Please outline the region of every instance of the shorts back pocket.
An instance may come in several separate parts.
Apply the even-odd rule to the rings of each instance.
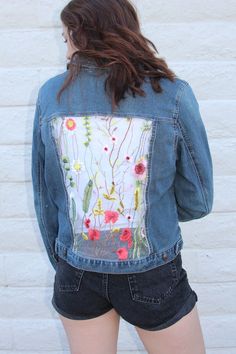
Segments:
[[[158,304],[162,303],[165,299],[169,297],[174,289],[178,282],[182,265],[181,253],[179,252],[177,256],[171,261],[167,263],[144,272],[127,274],[130,292],[131,296],[134,301],[146,303],[154,303]]]
[[[61,293],[67,291],[71,292],[75,291],[78,292],[81,286],[82,276],[83,278],[84,270],[82,269],[78,269],[69,264],[68,262],[61,258],[59,258],[59,259],[55,276],[55,285]]]

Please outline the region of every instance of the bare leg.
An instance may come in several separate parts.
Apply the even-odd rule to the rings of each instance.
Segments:
[[[206,354],[203,336],[200,323],[197,309],[197,305],[195,304],[194,308],[186,315],[173,325],[167,328],[157,331],[148,331],[135,326],[135,328],[142,342],[149,354]]]
[[[117,342],[118,338],[120,315],[113,309],[104,314],[95,318],[86,320],[72,320],[65,317],[59,314],[59,316],[63,324],[69,343],[71,354],[117,354]]]

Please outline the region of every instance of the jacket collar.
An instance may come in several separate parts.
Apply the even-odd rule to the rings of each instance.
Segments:
[[[96,60],[92,58],[87,56],[87,55],[81,53],[79,54],[79,58],[81,65],[81,67],[88,67],[92,69],[97,69],[106,70],[109,68],[100,68],[97,64]],[[67,63],[67,69],[68,69],[70,64],[73,64],[73,60],[75,60],[75,58],[71,60]]]
[[[95,59],[92,58],[80,53],[79,56],[79,58],[81,65],[82,66],[97,67],[97,63],[96,63]],[[75,63],[75,57],[73,58],[67,62],[67,65],[72,64],[73,64],[74,61]]]

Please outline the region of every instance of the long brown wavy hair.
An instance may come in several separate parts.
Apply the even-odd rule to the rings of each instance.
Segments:
[[[146,77],[149,77],[152,87],[155,92],[163,92],[159,82],[160,78],[167,78],[173,82],[176,76],[173,71],[169,69],[167,64],[163,58],[155,56],[155,53],[159,53],[154,44],[141,33],[139,20],[135,9],[129,0],[72,0],[63,9],[60,16],[62,22],[68,29],[68,34],[75,47],[79,49],[72,56],[67,66],[69,72],[66,79],[57,95],[59,101],[62,93],[79,74],[81,65],[80,60],[80,53],[93,60],[100,68],[109,68],[109,73],[105,82],[105,91],[111,96],[112,104],[112,112],[118,104],[120,100],[125,98],[125,92],[132,93],[133,97],[137,94],[141,96],[146,96],[145,91],[140,88]]]

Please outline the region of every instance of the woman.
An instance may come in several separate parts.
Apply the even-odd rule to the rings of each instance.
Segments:
[[[141,34],[139,22],[135,9],[128,0],[72,0],[61,12],[63,36],[67,46],[68,69],[61,74],[47,80],[39,90],[34,121],[32,152],[32,176],[35,208],[40,229],[50,262],[56,271],[52,303],[59,315],[66,332],[72,354],[111,354],[116,352],[120,316],[133,325],[149,354],[201,354],[206,353],[196,305],[198,299],[195,291],[190,287],[186,271],[182,266],[181,250],[183,246],[181,231],[178,222],[201,218],[211,212],[213,201],[213,174],[212,161],[205,128],[200,115],[198,103],[189,84],[175,75],[162,58],[154,55],[158,52],[153,43]]]

